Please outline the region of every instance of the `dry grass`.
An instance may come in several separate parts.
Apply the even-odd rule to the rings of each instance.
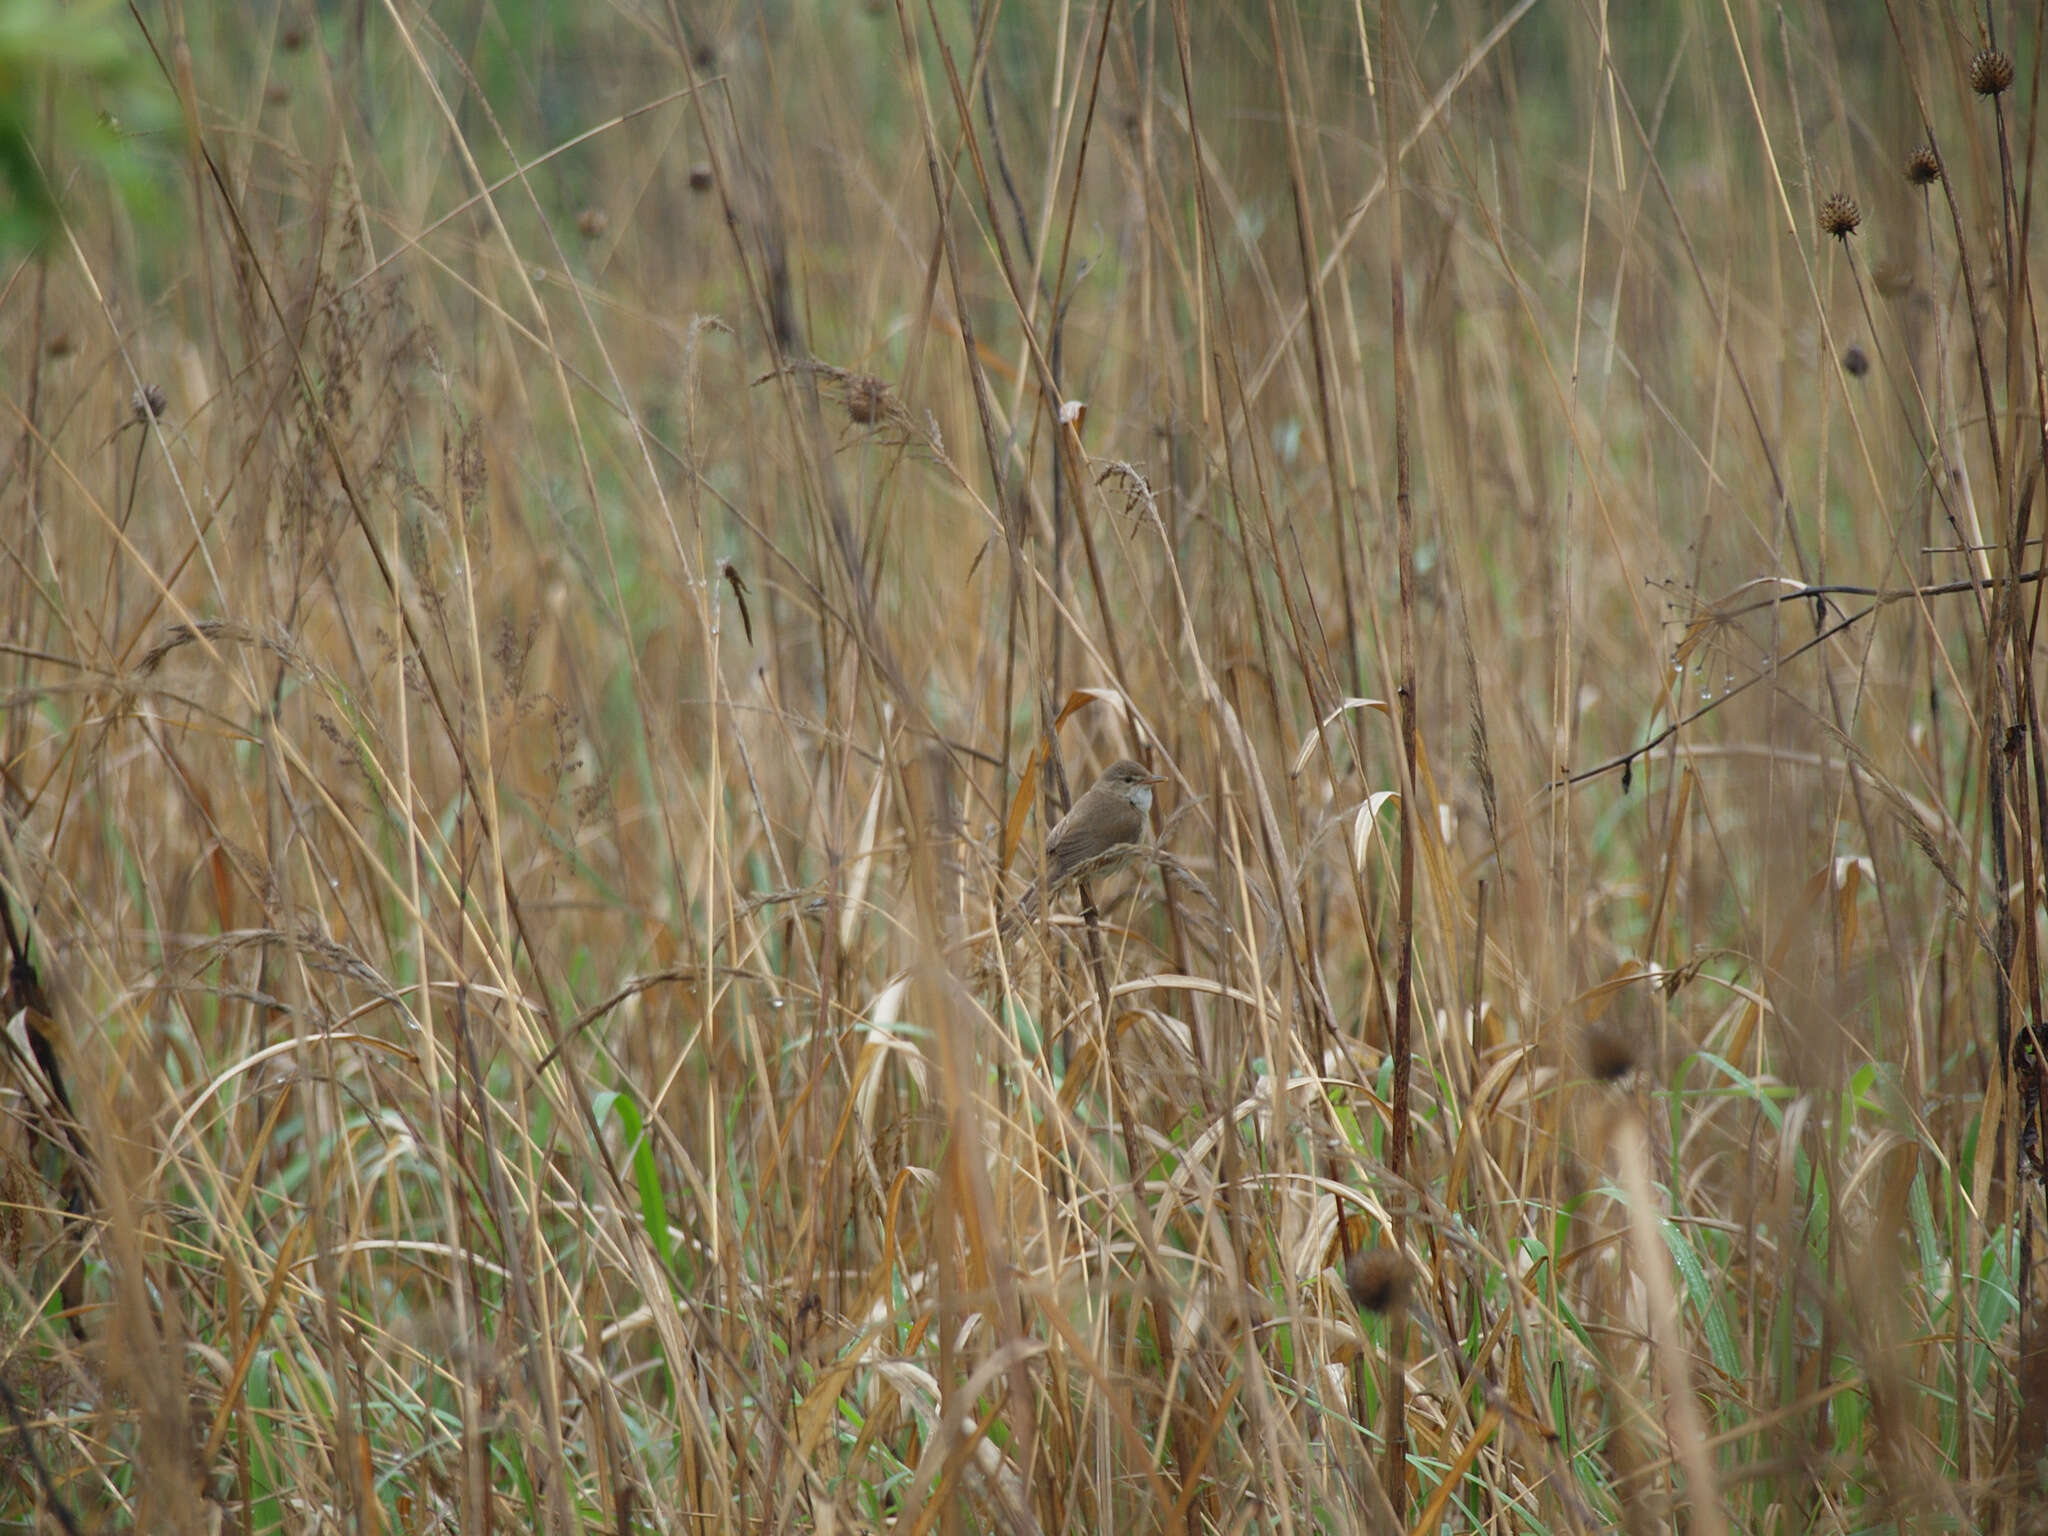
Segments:
[[[0,1059],[0,1520],[39,1530],[847,1532],[2023,1528],[2048,1434],[2037,1135],[2044,756],[2035,654],[2044,404],[2034,296],[2039,8],[1992,6],[2017,77],[1994,96],[1985,17],[1950,7],[1085,5],[854,5],[311,9],[109,12],[192,129],[129,146],[159,200],[145,219],[59,136],[39,146],[67,213],[60,237],[0,277],[11,451],[0,499],[7,919],[18,1048]],[[1067,798],[1125,754],[1163,772],[1154,856],[1007,926]]]

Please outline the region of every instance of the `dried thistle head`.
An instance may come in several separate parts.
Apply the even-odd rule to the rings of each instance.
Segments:
[[[1356,1251],[1346,1265],[1345,1276],[1347,1290],[1354,1303],[1362,1310],[1382,1315],[1398,1310],[1406,1301],[1410,1283],[1410,1273],[1405,1259],[1391,1248],[1380,1247]]]
[[[608,213],[601,207],[591,206],[583,209],[576,215],[576,226],[580,235],[586,240],[595,241],[607,233],[609,226]]]
[[[888,401],[888,386],[882,379],[869,375],[858,375],[845,382],[845,408],[850,421],[859,425],[871,425],[881,420],[887,413]]]
[[[1979,95],[1994,97],[2001,94],[2012,85],[2015,73],[2012,59],[2000,49],[1988,47],[1979,51],[1972,59],[1968,68],[1968,79],[1972,90]]]
[[[1923,145],[1913,150],[1907,158],[1904,170],[1905,177],[1912,185],[1925,187],[1940,179],[1942,173],[1940,161],[1932,147]]]
[[[920,437],[914,420],[888,382],[881,378],[813,359],[788,363],[783,370],[772,371],[754,380],[755,385],[764,384],[782,372],[807,376],[814,381],[822,399],[835,403],[853,426],[877,430],[890,440],[913,444]]]
[[[1843,351],[1842,366],[1851,377],[1862,379],[1870,370],[1870,358],[1862,346],[1852,343]]]
[[[1828,197],[1820,206],[1819,223],[1824,234],[1846,241],[1847,237],[1858,228],[1861,218],[1860,210],[1854,199],[1844,194],[1837,193]]]
[[[167,407],[167,396],[162,386],[152,382],[137,390],[131,398],[131,408],[134,420],[141,422],[161,419]]]
[[[714,184],[713,173],[708,165],[698,164],[691,167],[688,176],[688,185],[692,191],[700,193],[710,190]]]

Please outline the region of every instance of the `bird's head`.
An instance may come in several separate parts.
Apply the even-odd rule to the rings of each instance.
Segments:
[[[1142,813],[1150,809],[1153,797],[1153,785],[1165,782],[1164,776],[1154,774],[1141,764],[1131,760],[1119,760],[1106,770],[1100,782],[1106,788],[1126,799]]]

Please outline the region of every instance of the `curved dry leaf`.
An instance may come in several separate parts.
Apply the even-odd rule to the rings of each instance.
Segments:
[[[1392,1215],[1370,1189],[1353,1189],[1337,1181],[1318,1178],[1312,1181],[1318,1187],[1314,1210],[1288,1255],[1288,1273],[1296,1285],[1304,1285],[1331,1265],[1331,1254],[1339,1252],[1338,1221],[1340,1207],[1347,1223],[1376,1222],[1382,1235],[1392,1232]],[[1337,1198],[1321,1198],[1331,1194]]]
[[[853,1069],[852,1113],[863,1132],[855,1141],[856,1150],[878,1192],[887,1185],[873,1159],[874,1125],[882,1066],[889,1053],[901,1055],[920,1094],[928,1093],[928,1069],[924,1057],[914,1044],[889,1028],[899,1020],[902,1003],[912,980],[906,972],[890,982],[854,1027],[864,1035]]]
[[[1355,813],[1350,841],[1350,852],[1354,870],[1363,873],[1365,853],[1371,838],[1379,811],[1389,803],[1400,803],[1400,792],[1396,790],[1382,790],[1371,794]]]
[[[1497,1109],[1511,1079],[1526,1068],[1536,1055],[1537,1047],[1532,1043],[1517,1046],[1492,1065],[1473,1092],[1472,1101],[1473,1109],[1468,1111],[1468,1118],[1483,1105],[1488,1112]]]
[[[1640,960],[1632,958],[1622,962],[1606,979],[1596,984],[1581,995],[1579,1002],[1583,1005],[1585,1022],[1591,1023],[1602,1017],[1616,994],[1624,988],[1643,979],[1650,974]]]
[[[1271,998],[1263,999],[1210,978],[1176,973],[1159,973],[1118,983],[1112,988],[1111,997],[1120,998],[1137,992],[1155,989],[1175,990],[1202,993],[1232,1000],[1254,1010],[1277,1011],[1277,1005]]]
[[[887,773],[878,773],[865,810],[855,845],[847,860],[847,878],[838,913],[839,930],[838,941],[842,953],[851,950],[864,909],[864,899],[875,865],[874,853],[885,789],[889,781]]]
[[[1363,697],[1346,697],[1319,722],[1316,731],[1303,740],[1290,766],[1290,777],[1298,776],[1306,766],[1324,731],[1347,711],[1363,708],[1376,709],[1384,715],[1391,715],[1391,707],[1385,700]]]

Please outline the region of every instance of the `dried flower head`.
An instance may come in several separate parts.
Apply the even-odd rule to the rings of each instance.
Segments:
[[[1860,210],[1854,199],[1839,192],[1828,197],[1821,205],[1819,212],[1819,223],[1824,234],[1844,240],[1858,228],[1861,219]]]
[[[1982,96],[1997,96],[2010,87],[2014,79],[2014,66],[2010,57],[1997,48],[1984,48],[1971,59],[1968,71],[1968,80],[1973,91]]]
[[[887,408],[888,387],[884,381],[873,376],[861,375],[847,381],[845,406],[849,420],[858,425],[871,425],[882,418]]]
[[[593,206],[584,208],[577,214],[576,225],[580,235],[587,240],[598,240],[609,230],[609,216],[603,208]]]
[[[1842,367],[1852,377],[1861,379],[1869,372],[1870,360],[1865,350],[1859,344],[1851,344],[1845,349],[1842,359]]]
[[[75,348],[69,332],[61,330],[50,336],[45,346],[45,354],[52,359],[61,359],[69,356]]]
[[[307,34],[304,25],[295,21],[287,24],[280,31],[278,40],[280,48],[287,53],[297,53],[306,46]]]
[[[1908,182],[1916,186],[1927,186],[1940,179],[1941,165],[1938,156],[1930,146],[1920,146],[1912,151],[1907,158],[1904,173]]]
[[[701,165],[692,166],[688,178],[688,183],[691,190],[700,193],[710,190],[714,184],[711,170],[708,165]]]
[[[167,407],[167,396],[161,385],[151,382],[137,391],[131,398],[131,407],[134,419],[139,422],[161,419]]]
[[[1606,1083],[1619,1082],[1635,1068],[1638,1059],[1636,1042],[1629,1033],[1610,1020],[1603,1020],[1589,1027],[1585,1036],[1584,1045],[1587,1069],[1596,1080]]]
[[[928,427],[922,430],[887,379],[813,359],[793,362],[753,380],[757,387],[783,374],[806,377],[813,382],[822,401],[829,401],[856,428],[884,435],[890,442],[937,444]]]
[[[1363,1310],[1384,1315],[1400,1308],[1406,1301],[1410,1280],[1407,1262],[1392,1249],[1382,1247],[1357,1251],[1346,1265],[1345,1277],[1348,1293],[1355,1304]]]

